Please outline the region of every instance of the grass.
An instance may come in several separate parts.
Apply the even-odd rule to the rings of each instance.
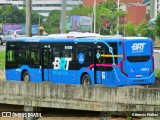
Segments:
[[[0,68],[4,68],[5,66],[5,51],[0,51]]]
[[[155,71],[155,75],[156,77],[160,77],[160,69],[156,69]]]

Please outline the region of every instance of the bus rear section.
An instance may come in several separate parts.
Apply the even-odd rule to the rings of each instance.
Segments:
[[[154,71],[154,66],[153,49],[153,42],[151,39],[147,38],[124,38],[123,43],[122,41],[123,55],[121,62],[120,63],[121,67],[120,68],[122,73],[124,77],[123,76],[124,82],[124,84],[151,84],[155,82]]]

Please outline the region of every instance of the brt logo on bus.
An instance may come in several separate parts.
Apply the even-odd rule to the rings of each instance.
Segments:
[[[53,63],[53,69],[58,70],[68,70],[69,66],[69,61],[73,60],[71,59],[73,58],[68,58],[60,57],[62,58],[56,57],[55,58],[55,59]]]
[[[144,45],[147,43],[133,43],[132,47],[131,45],[133,51],[143,51],[144,47]]]

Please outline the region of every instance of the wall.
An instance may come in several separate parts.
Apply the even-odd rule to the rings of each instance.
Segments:
[[[146,6],[126,6],[126,9],[129,14],[129,15],[126,19],[127,22],[134,22],[132,23],[136,26],[140,23],[146,20]]]
[[[60,108],[69,109],[85,110],[96,111],[151,111],[156,111],[160,110],[160,93],[159,89],[145,88],[140,86],[120,87],[107,87],[98,85],[96,86],[89,86],[73,85],[53,84],[49,82],[37,83],[17,82],[11,81],[13,82],[0,81],[0,103],[3,104],[9,104],[22,105],[36,107]]]

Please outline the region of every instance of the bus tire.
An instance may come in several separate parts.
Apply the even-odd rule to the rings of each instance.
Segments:
[[[82,85],[91,85],[91,80],[89,75],[88,74],[84,74],[82,77]]]
[[[22,81],[27,82],[31,81],[30,80],[30,76],[28,72],[29,71],[25,71],[22,76]]]
[[[2,39],[0,37],[0,45],[3,45]]]

